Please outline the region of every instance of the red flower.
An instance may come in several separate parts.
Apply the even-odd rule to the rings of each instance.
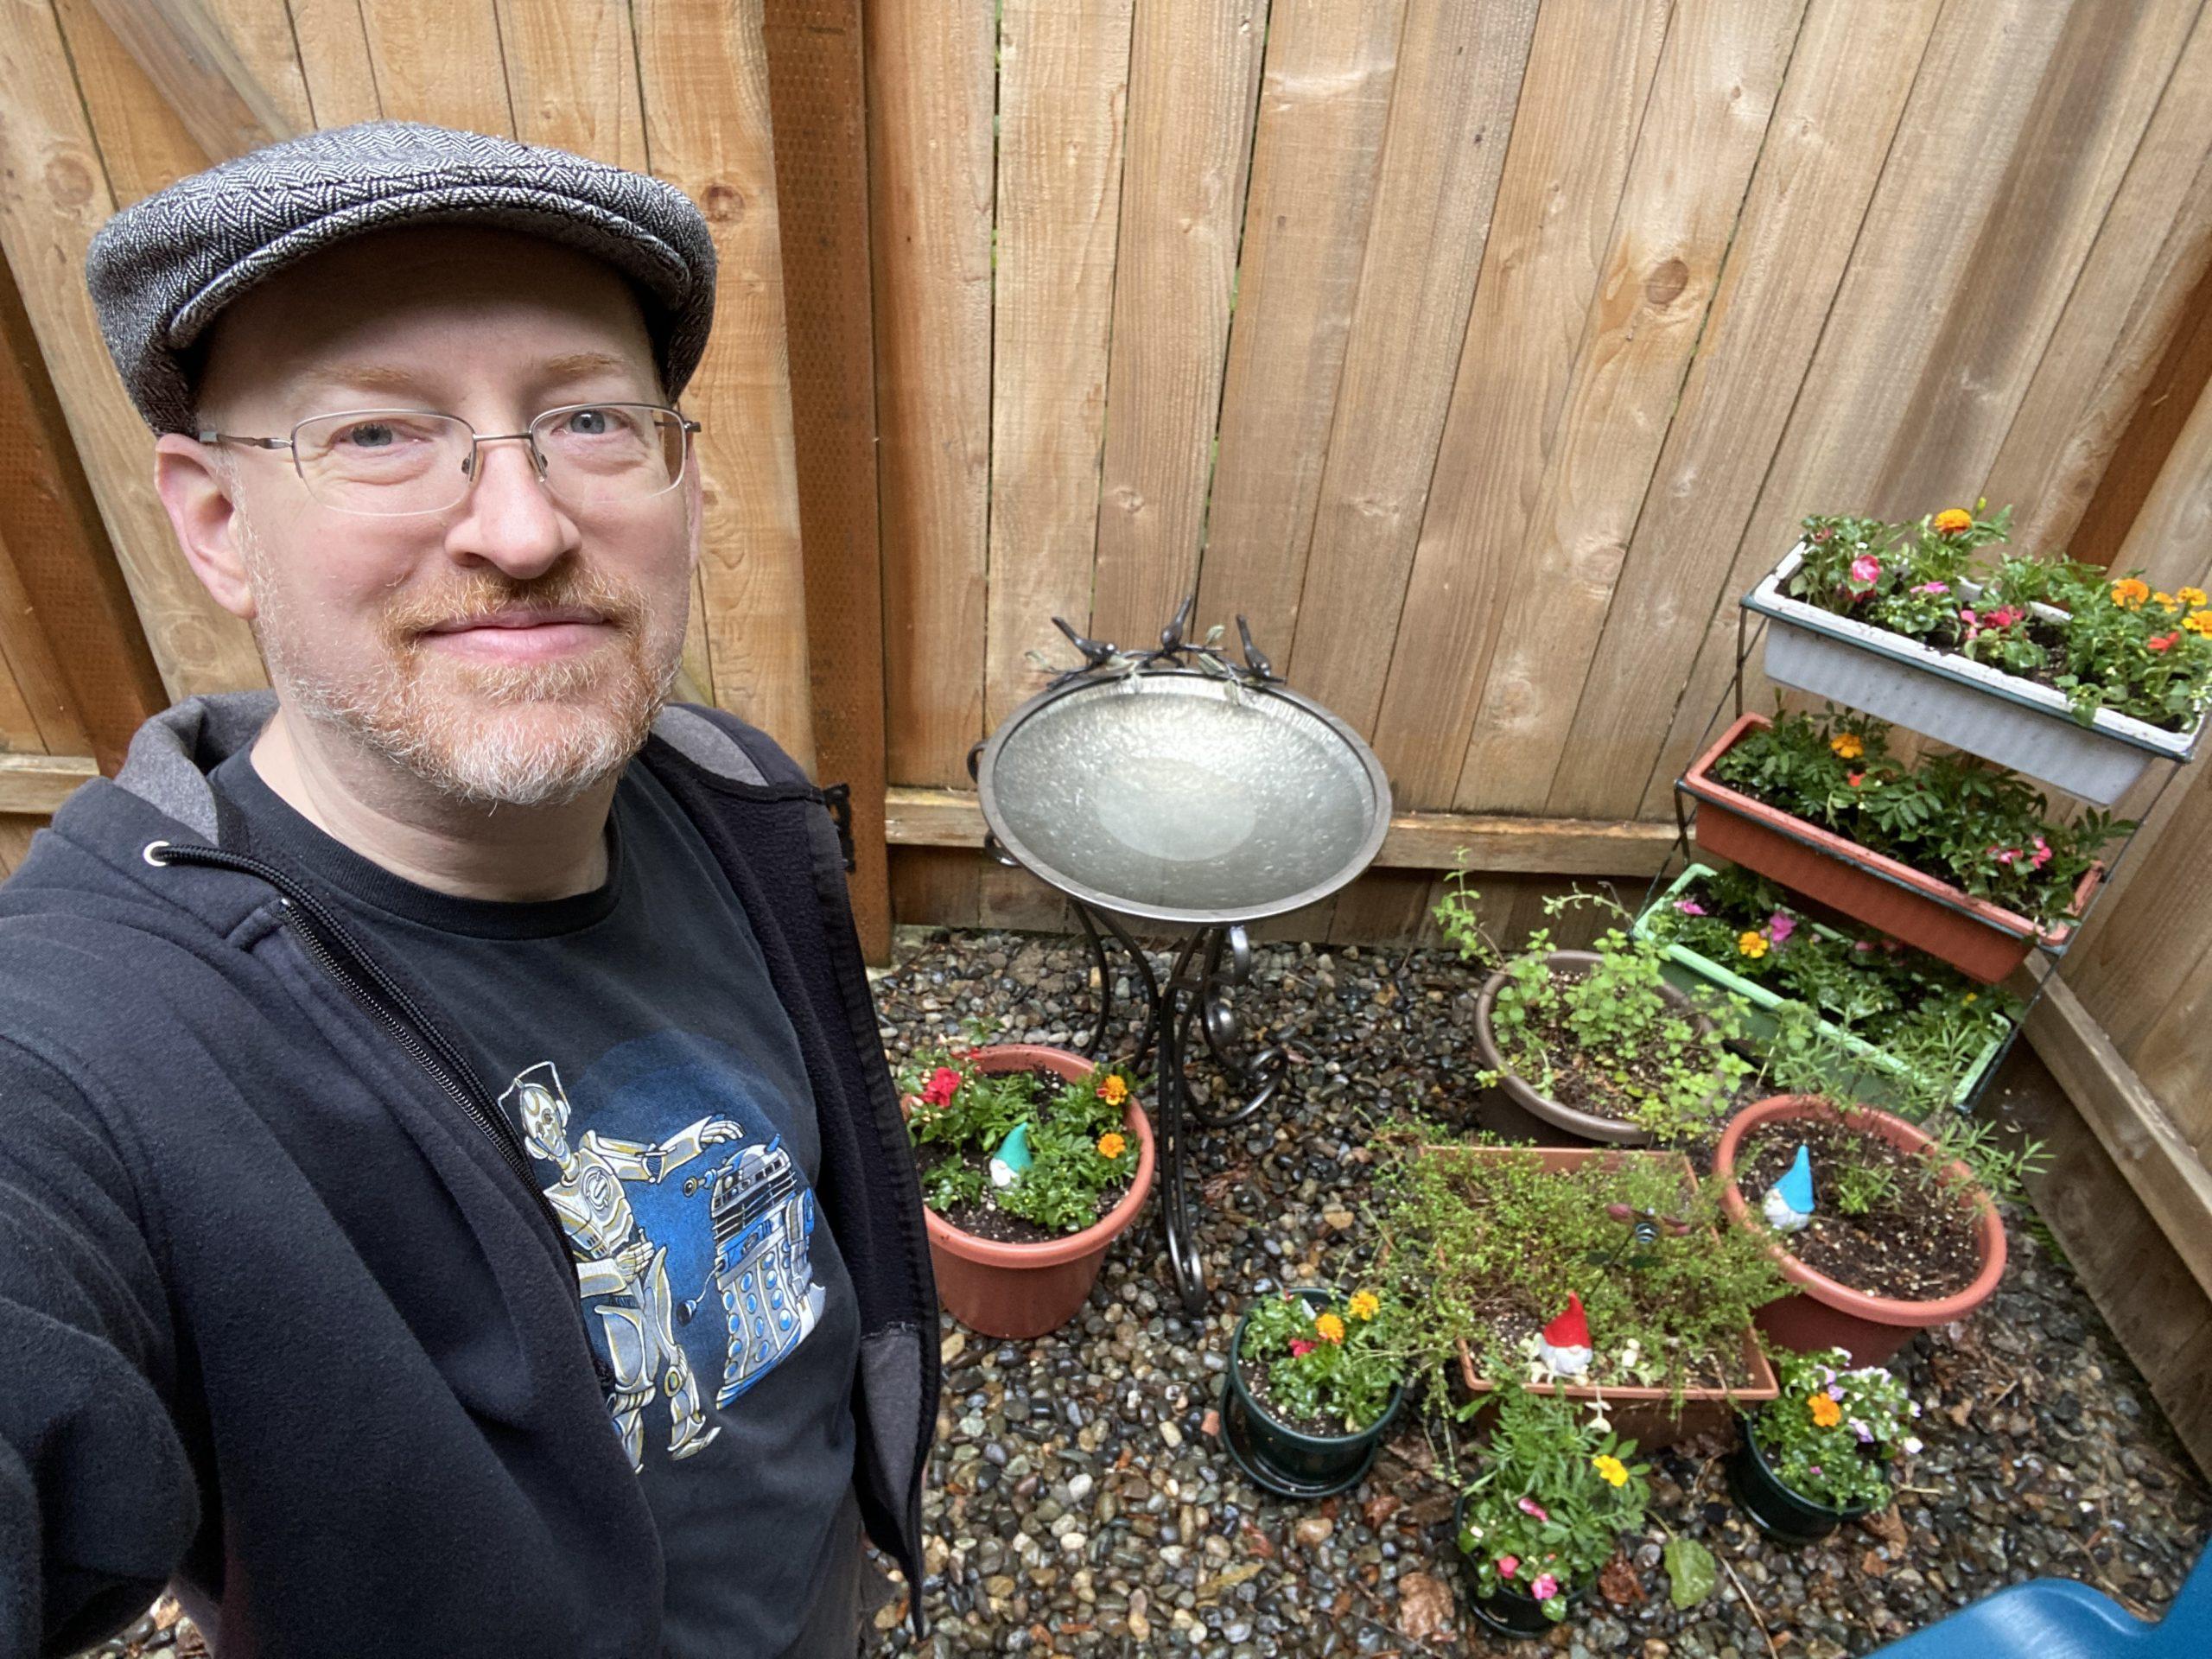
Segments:
[[[935,1070],[922,1095],[923,1102],[927,1105],[940,1107],[949,1103],[963,1081],[960,1072],[950,1067],[939,1067]]]
[[[1847,773],[1847,777],[1848,785],[1854,789],[1861,785],[1865,774],[1863,771],[1855,771]]]
[[[2178,641],[2180,631],[2177,630],[2160,636],[2153,637],[2145,640],[2146,647],[2155,652],[2164,652],[2169,650]]]
[[[1318,1344],[1315,1341],[1302,1338],[1292,1338],[1289,1343],[1290,1351],[1294,1357],[1303,1357],[1315,1350]]]

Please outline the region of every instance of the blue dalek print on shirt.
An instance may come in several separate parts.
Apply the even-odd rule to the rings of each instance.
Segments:
[[[612,1372],[609,1411],[634,1469],[643,1469],[648,1432],[666,1421],[666,1457],[677,1463],[703,1452],[720,1433],[702,1396],[724,1408],[762,1380],[819,1324],[827,1297],[810,1265],[815,1198],[779,1129],[757,1102],[767,1081],[723,1046],[688,1044],[676,1033],[610,1050],[570,1094],[550,1060],[518,1071],[501,1098],[537,1164],[540,1183],[567,1236],[589,1328]]]

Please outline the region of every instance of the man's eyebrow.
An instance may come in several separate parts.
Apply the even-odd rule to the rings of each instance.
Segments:
[[[366,391],[397,392],[416,392],[421,389],[422,378],[412,371],[393,365],[369,363],[324,365],[305,370],[299,378],[303,385],[357,388]]]
[[[546,380],[574,379],[604,372],[625,373],[633,372],[635,365],[631,360],[613,353],[594,350],[588,350],[563,354],[546,359],[538,365],[540,375]]]

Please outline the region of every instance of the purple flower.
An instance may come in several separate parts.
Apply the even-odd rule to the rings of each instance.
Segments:
[[[1832,1382],[1826,1391],[1832,1400],[1840,1402],[1844,1397],[1844,1390],[1840,1382]]]
[[[1870,1427],[1861,1420],[1854,1418],[1849,1421],[1849,1425],[1861,1444],[1870,1444],[1875,1437]]]
[[[1916,1437],[1908,1436],[1901,1443],[1903,1451],[1909,1456],[1917,1456],[1923,1448],[1923,1442]]]
[[[1784,912],[1777,911],[1771,916],[1768,929],[1769,937],[1777,944],[1785,943],[1795,931],[1797,925],[1796,920]]]

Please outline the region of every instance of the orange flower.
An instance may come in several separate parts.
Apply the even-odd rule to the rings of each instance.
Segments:
[[[2146,583],[2135,577],[2126,577],[2112,583],[2111,594],[2114,603],[2123,608],[2132,609],[2138,608],[2151,597],[2152,591]]]
[[[1345,1335],[1345,1327],[1341,1319],[1336,1313],[1325,1312],[1317,1317],[1314,1323],[1316,1332],[1321,1338],[1333,1344],[1341,1344]]]
[[[2201,607],[2207,604],[2207,595],[2204,590],[2193,587],[2184,587],[2177,590],[2176,596],[2182,605],[2188,607]]]
[[[1865,746],[1862,739],[1854,733],[1842,732],[1831,737],[1828,747],[1840,758],[1849,760],[1859,758],[1864,753]]]
[[[1363,1290],[1355,1294],[1349,1300],[1348,1311],[1355,1317],[1363,1320],[1371,1320],[1378,1314],[1380,1307],[1379,1298],[1372,1292]]]
[[[2197,610],[2183,620],[2180,626],[2184,630],[2206,637],[2212,637],[2212,610]]]
[[[1109,1074],[1099,1085],[1098,1097],[1109,1106],[1119,1106],[1124,1103],[1128,1095],[1128,1084],[1119,1074]]]
[[[2160,591],[2152,594],[2152,601],[2162,608],[2171,610],[2177,608],[2177,601],[2174,594]]]
[[[1125,1137],[1118,1132],[1109,1132],[1100,1137],[1096,1144],[1096,1148],[1101,1156],[1109,1160],[1118,1159],[1126,1149],[1127,1142]]]
[[[1811,1416],[1816,1426],[1825,1428],[1834,1427],[1840,1421],[1841,1414],[1840,1404],[1825,1393],[1813,1395],[1808,1402]]]
[[[1934,526],[1941,534],[1955,534],[1969,529],[1973,524],[1972,515],[1964,509],[1952,508],[1942,511],[1934,517]]]

